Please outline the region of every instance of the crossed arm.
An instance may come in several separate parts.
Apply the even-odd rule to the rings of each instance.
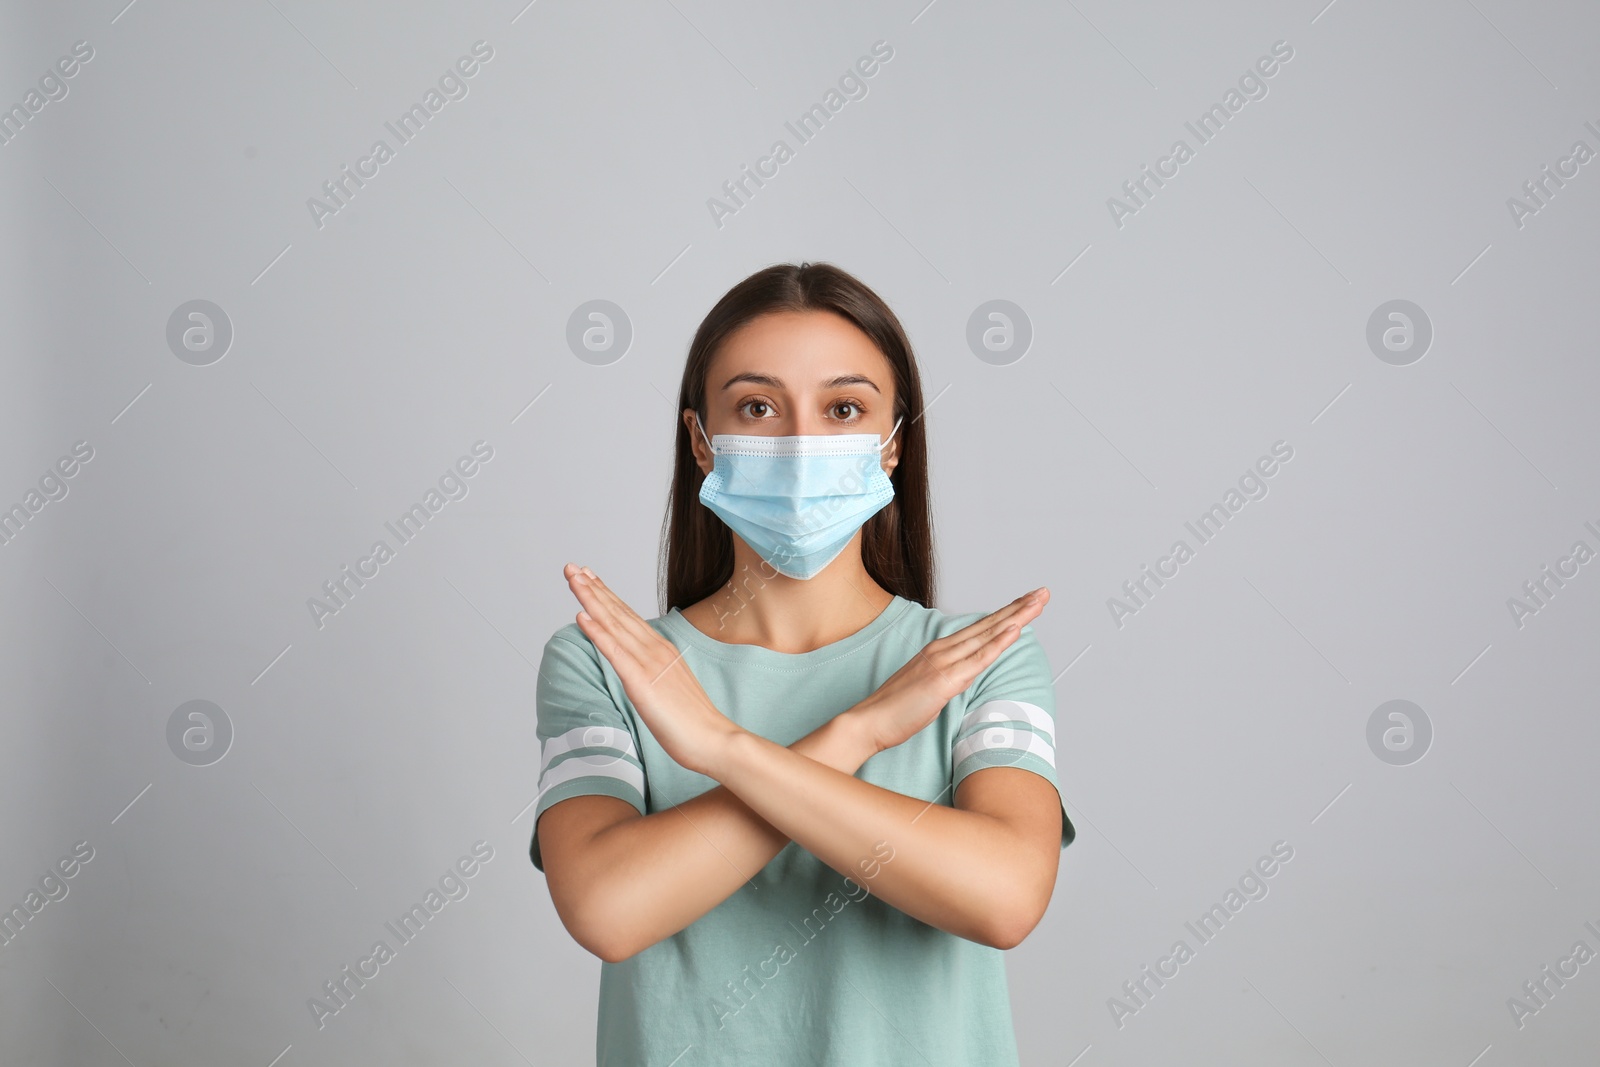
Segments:
[[[1041,918],[1054,887],[1062,826],[1056,791],[1049,781],[1029,771],[1005,766],[981,769],[964,778],[950,808],[861,781],[853,775],[870,756],[913,735],[1004,649],[1045,601],[1022,598],[968,628],[934,642],[871,696],[787,748],[736,726],[712,706],[675,649],[598,580],[575,572],[567,575],[585,609],[578,624],[613,665],[640,714],[674,760],[722,784],[673,808],[645,815],[617,797],[589,795],[562,800],[542,814],[536,826],[554,906],[575,940],[604,960],[620,961],[684,928],[736,891],[792,840],[832,868],[863,883],[886,902],[933,926],[984,944],[1006,949],[1020,942]],[[893,861],[860,866],[881,858],[886,844]]]

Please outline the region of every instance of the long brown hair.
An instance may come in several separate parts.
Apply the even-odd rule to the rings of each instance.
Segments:
[[[927,607],[934,607],[934,560],[922,389],[914,355],[900,322],[885,302],[857,278],[828,262],[772,265],[749,276],[729,290],[704,318],[690,346],[679,390],[674,468],[661,547],[662,613],[687,607],[715,593],[732,578],[734,560],[731,530],[698,499],[704,477],[692,452],[691,433],[681,414],[692,407],[706,421],[705,392],[708,367],[719,346],[731,333],[765,313],[821,310],[835,313],[858,327],[888,360],[894,374],[895,417],[904,420],[898,430],[899,460],[890,476],[895,497],[864,523],[861,554],[866,572],[887,591]]]

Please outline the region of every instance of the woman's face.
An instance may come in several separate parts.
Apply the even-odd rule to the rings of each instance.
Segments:
[[[895,424],[892,367],[867,336],[846,319],[828,311],[768,312],[728,336],[709,364],[705,386],[707,415],[703,431],[708,437],[719,433],[768,436],[874,433],[886,439]],[[683,413],[702,472],[709,473],[714,463],[690,410]],[[899,433],[883,449],[882,466],[891,473],[898,460]]]

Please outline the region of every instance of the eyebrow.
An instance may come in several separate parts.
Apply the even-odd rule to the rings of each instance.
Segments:
[[[721,389],[725,390],[740,382],[748,382],[781,390],[787,388],[781,380],[775,376],[756,372],[742,372],[729,379]],[[844,374],[827,380],[821,383],[822,388],[831,389],[856,384],[863,384],[872,388],[881,395],[881,391],[870,378],[857,374]]]

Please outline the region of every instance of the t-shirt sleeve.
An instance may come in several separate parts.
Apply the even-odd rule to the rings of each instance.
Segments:
[[[551,637],[544,647],[536,688],[536,735],[540,745],[538,789],[529,857],[538,870],[544,870],[537,830],[539,816],[555,803],[575,796],[593,794],[616,796],[631,803],[641,814],[646,814],[646,780],[636,739],[627,718],[607,682],[598,651],[576,624],[568,624]]]
[[[1060,790],[1056,767],[1057,736],[1053,679],[1048,660],[1031,626],[1025,625],[1010,646],[978,676],[969,690],[964,717],[957,728],[952,755],[952,794],[966,776],[979,769],[1006,766],[1026,769],[1044,777]],[[1075,832],[1062,802],[1062,849],[1074,840]]]

